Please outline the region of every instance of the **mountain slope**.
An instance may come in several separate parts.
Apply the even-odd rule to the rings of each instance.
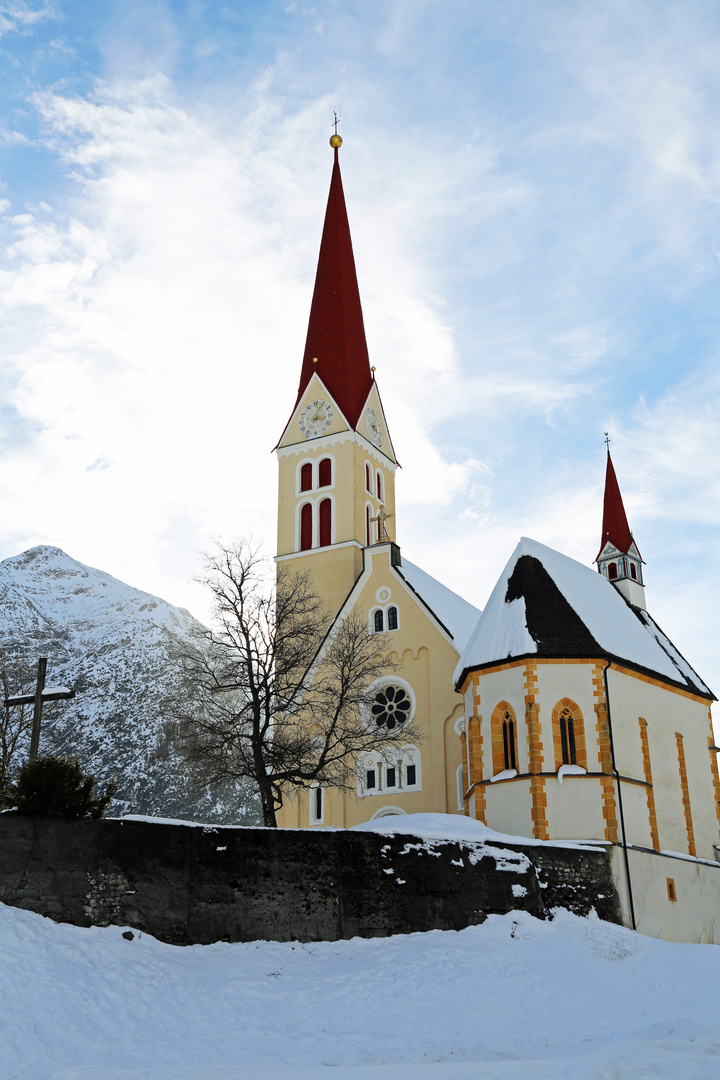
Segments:
[[[174,749],[167,746],[163,731],[163,704],[178,679],[172,655],[200,626],[188,612],[77,561],[55,547],[39,546],[0,563],[0,651],[20,662],[34,675],[38,656],[48,656],[48,684],[74,687],[76,699],[44,707],[41,751],[78,755],[84,767],[104,781],[114,776],[120,786],[111,812],[127,812],[235,823],[255,821],[254,801],[243,791],[191,793],[186,769]]]

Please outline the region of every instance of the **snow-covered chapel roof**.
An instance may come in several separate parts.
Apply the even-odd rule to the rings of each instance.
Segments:
[[[426,606],[451,635],[458,652],[462,652],[481,614],[480,610],[431,576],[403,556],[401,567],[395,569]]]
[[[469,670],[525,656],[557,658],[602,657],[618,660],[642,671],[657,676],[694,693],[713,698],[713,694],[677,650],[647,612],[631,606],[609,581],[594,570],[531,539],[522,538],[498,581],[458,663],[453,677],[458,687]]]

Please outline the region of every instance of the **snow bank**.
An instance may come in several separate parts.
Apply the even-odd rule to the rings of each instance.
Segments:
[[[436,840],[469,843],[483,843],[489,841],[511,844],[532,845],[571,848],[593,848],[593,844],[578,844],[566,842],[544,841],[533,838],[501,833],[491,829],[478,820],[460,815],[436,813],[418,813],[414,814],[388,816],[362,823],[354,827],[352,831],[361,831],[372,832],[384,835],[408,835],[430,841]]]
[[[561,911],[553,922],[540,922],[522,913],[490,917],[484,925],[464,930],[315,944],[267,943],[174,947],[137,933],[128,941],[119,927],[83,929],[55,924],[37,915],[0,906],[0,1080],[314,1080],[326,1074],[339,1080],[595,1080],[612,1077],[634,1080],[654,1076],[716,1080],[720,1058],[720,1027],[717,1004],[720,985],[720,948],[667,944],[594,919],[583,920]]]

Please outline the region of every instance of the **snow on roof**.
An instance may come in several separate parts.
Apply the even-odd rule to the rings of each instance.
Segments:
[[[631,607],[608,580],[590,568],[531,539],[522,538],[496,585],[455,670],[454,679],[457,684],[467,670],[515,657],[531,654],[553,657],[603,655],[623,661],[676,683],[691,691],[712,697],[712,693],[646,612]]]
[[[481,614],[480,610],[402,556],[402,567],[396,568],[399,573],[448,631],[451,635],[458,652],[462,652]]]

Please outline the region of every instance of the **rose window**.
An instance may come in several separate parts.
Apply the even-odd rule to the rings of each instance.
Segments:
[[[412,708],[411,700],[407,692],[403,687],[396,685],[387,685],[376,692],[372,700],[370,711],[378,727],[390,730],[405,723],[408,719]]]

